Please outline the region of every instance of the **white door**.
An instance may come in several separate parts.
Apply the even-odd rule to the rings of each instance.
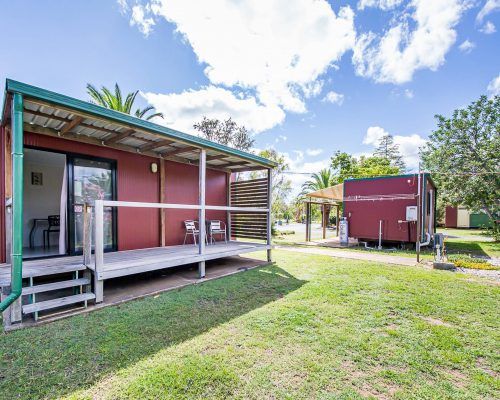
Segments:
[[[465,207],[458,207],[457,214],[457,227],[462,228],[468,228],[469,226],[470,217],[469,212]]]

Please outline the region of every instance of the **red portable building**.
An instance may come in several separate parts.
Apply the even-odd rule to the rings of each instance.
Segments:
[[[343,186],[343,215],[348,222],[349,237],[355,238],[362,241],[378,241],[398,243],[415,243],[417,239],[417,218],[421,225],[421,234],[420,241],[425,243],[431,238],[435,231],[435,210],[436,188],[429,174],[420,174],[420,181],[418,174],[410,174],[345,180]],[[421,197],[420,217],[417,216],[419,193],[424,193]]]

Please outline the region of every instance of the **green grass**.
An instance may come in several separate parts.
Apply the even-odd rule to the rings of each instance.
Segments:
[[[448,254],[466,254],[477,257],[500,257],[500,243],[493,241],[491,237],[485,236],[484,231],[479,229],[456,229],[438,228],[437,232],[447,234],[446,243],[446,247]],[[414,250],[389,249],[377,250],[373,249],[371,250],[361,247],[350,247],[349,250],[354,251],[381,253],[391,255],[410,257],[414,258],[416,254]],[[274,244],[287,245],[302,245],[304,241],[303,235],[297,234],[293,235],[284,235],[274,239]],[[430,262],[434,258],[432,249],[426,248],[421,248],[421,258]],[[319,240],[319,237],[312,240]],[[334,232],[331,237],[335,236]]]
[[[66,397],[74,399],[194,399],[198,398],[359,399],[367,397],[409,399],[492,399],[500,396],[498,343],[500,339],[500,287],[490,281],[450,272],[393,266],[305,254],[275,251],[276,265],[258,268],[242,273],[45,325],[0,336],[0,398],[33,399]]]

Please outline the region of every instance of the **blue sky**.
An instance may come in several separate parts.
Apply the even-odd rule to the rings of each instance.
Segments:
[[[499,0],[413,0],[366,0],[333,2],[305,0],[234,1],[224,0],[196,2],[187,0],[89,0],[83,1],[45,0],[0,1],[3,38],[0,42],[0,79],[11,78],[84,99],[86,82],[109,86],[117,82],[126,91],[139,89],[143,94],[139,102],[153,104],[167,116],[163,124],[192,133],[190,127],[204,115],[223,118],[229,115],[255,132],[256,148],[274,147],[287,155],[292,171],[312,172],[327,165],[331,155],[337,150],[360,154],[371,152],[378,137],[387,131],[395,136],[410,167],[415,167],[417,150],[435,126],[434,114],[451,114],[455,108],[465,106],[482,95],[500,92]],[[305,178],[302,174],[292,178],[296,186]]]

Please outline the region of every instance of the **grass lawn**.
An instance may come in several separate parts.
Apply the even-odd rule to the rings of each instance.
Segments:
[[[187,399],[200,398],[359,399],[363,398],[454,399],[494,399],[500,396],[500,359],[498,349],[500,337],[500,287],[489,281],[449,272],[394,266],[305,254],[275,251],[276,264],[227,277],[30,329],[25,329],[0,336],[0,398],[32,399],[65,397],[75,399]]]
[[[483,230],[477,229],[456,229],[438,228],[437,233],[444,233],[447,237],[445,242],[448,254],[467,254],[472,256],[487,257],[500,257],[500,243],[492,241],[492,238],[484,235]],[[413,258],[417,255],[414,250],[388,249],[378,250],[372,249],[366,249],[362,246],[358,247],[353,247],[347,248],[351,251],[382,253],[390,255],[404,256]],[[275,238],[274,243],[282,245],[301,245],[304,241],[303,235],[295,234],[291,235],[285,235]],[[432,249],[426,248],[421,248],[421,259],[430,261],[434,258]],[[320,239],[319,237],[312,239],[314,240]],[[331,237],[335,236],[334,232]]]

